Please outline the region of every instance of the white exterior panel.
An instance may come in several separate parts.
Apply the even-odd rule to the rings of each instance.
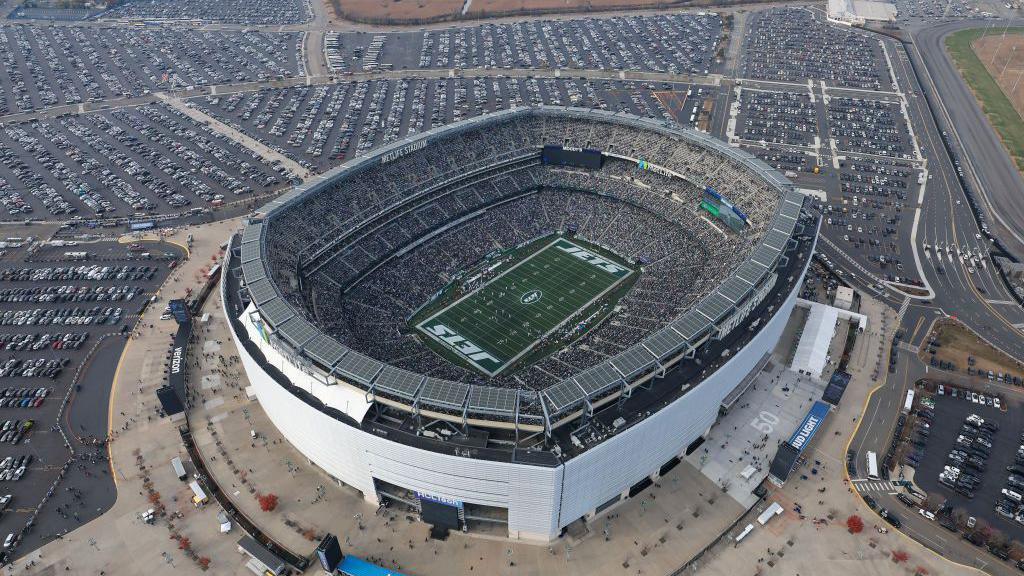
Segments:
[[[656,473],[659,468],[705,432],[717,419],[719,407],[723,399],[754,367],[759,360],[776,345],[794,307],[801,282],[797,282],[795,288],[772,318],[745,347],[714,373],[692,390],[630,429],[611,438],[565,463],[562,511],[559,524],[564,526],[592,511],[598,506],[644,478]]]

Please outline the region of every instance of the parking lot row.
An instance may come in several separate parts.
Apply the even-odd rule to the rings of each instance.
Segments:
[[[742,75],[746,78],[784,82],[805,83],[809,80],[824,80],[827,85],[870,90],[892,90],[892,82],[885,64],[881,46],[878,41],[848,27],[825,24],[822,18],[803,8],[776,8],[759,12],[753,16],[746,33]]]
[[[262,25],[283,25],[307,22],[313,17],[308,0],[220,0],[213,2],[202,0],[130,0],[117,3],[110,9],[97,15],[101,19],[186,20],[197,20],[229,24]]]
[[[165,104],[150,104],[144,106],[10,125],[0,131],[0,202],[9,217],[37,217],[36,212],[66,218],[80,213],[84,216],[125,216],[164,213],[180,209],[195,202],[208,206],[215,206],[240,196],[265,193],[282,188],[292,182],[284,167],[267,162],[254,151]]]
[[[192,100],[202,111],[271,147],[310,170],[322,171],[373,147],[439,126],[488,112],[514,107],[543,104],[579,106],[629,112],[646,117],[673,120],[692,125],[709,114],[713,88],[680,84],[558,78],[479,78],[381,80],[340,83],[326,86],[273,89]]]
[[[300,64],[297,60],[303,35],[297,33],[277,33],[254,31],[229,31],[209,32],[184,28],[94,27],[15,25],[0,25],[0,91],[0,116],[59,105],[94,101],[193,86],[263,80],[300,75]]]
[[[565,68],[615,70],[633,70],[687,74],[707,74],[714,70],[716,53],[722,32],[722,21],[717,14],[676,13],[622,17],[607,17],[560,20],[535,20],[403,33],[334,32],[325,37],[325,51],[330,67],[337,72],[411,69],[416,68],[505,68]]]

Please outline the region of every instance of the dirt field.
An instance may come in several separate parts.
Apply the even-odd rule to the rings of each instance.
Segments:
[[[1000,35],[986,36],[975,40],[972,44],[974,50],[989,72],[1009,99],[1019,114],[1024,118],[1024,69],[1024,35],[1018,34],[1009,34],[1004,38]]]
[[[996,373],[1010,374],[1020,376],[1024,375],[1024,371],[1017,363],[986,343],[973,333],[958,323],[950,321],[936,324],[933,335],[937,336],[940,347],[936,348],[935,358],[942,360],[953,362],[961,373],[965,373],[969,365],[967,359],[969,355],[974,357],[975,363],[974,368],[981,370],[991,370]],[[924,346],[920,355],[923,361],[927,362],[930,355]]]
[[[642,0],[473,0],[467,15],[475,17],[481,17],[492,14],[527,13],[534,11],[575,11],[590,8],[601,10],[613,8],[681,4],[682,2]]]
[[[410,23],[418,20],[427,21],[435,21],[454,17],[461,12],[464,0],[333,0],[327,4],[336,16],[341,18],[364,22],[381,22]]]

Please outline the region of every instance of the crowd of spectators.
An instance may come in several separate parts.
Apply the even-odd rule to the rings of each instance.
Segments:
[[[421,343],[406,321],[461,272],[493,251],[506,249],[555,232],[571,233],[642,265],[642,274],[608,319],[580,340],[534,364],[487,381],[494,385],[542,388],[628,348],[678,316],[717,285],[744,258],[763,232],[778,202],[777,194],[739,165],[702,146],[632,126],[533,112],[436,138],[422,150],[342,178],[272,218],[267,238],[270,270],[282,292],[310,318],[349,347],[400,367],[444,379],[476,382],[482,376],[442,359]],[[545,142],[584,148],[599,148],[631,158],[641,157],[686,175],[686,180],[640,169],[634,161],[608,157],[600,171],[541,164],[539,149]],[[697,206],[704,186],[713,186],[749,212],[751,226],[739,235],[701,215]]]

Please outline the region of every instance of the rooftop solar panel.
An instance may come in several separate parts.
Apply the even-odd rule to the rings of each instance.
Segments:
[[[583,401],[586,396],[583,391],[573,379],[568,379],[562,381],[547,388],[542,392],[547,400],[552,413],[558,413]]]
[[[507,388],[500,388],[489,386],[472,386],[469,392],[468,403],[469,410],[476,411],[509,414],[514,414],[518,395],[518,390]]]
[[[643,341],[644,346],[659,359],[664,359],[671,354],[675,353],[685,344],[686,340],[671,328],[666,326]]]
[[[763,245],[755,249],[750,259],[755,262],[765,267],[770,269],[774,267],[775,260],[779,253],[779,250],[775,250]]]
[[[252,300],[259,306],[268,301],[274,298],[278,295],[271,282],[266,279],[262,279],[247,285]]]
[[[751,291],[752,287],[747,283],[735,277],[731,277],[720,285],[719,291],[730,301],[734,303],[740,302],[746,298],[747,294]]]
[[[622,377],[608,362],[605,362],[593,367],[586,371],[579,374],[575,377],[576,382],[588,396],[595,395],[620,382]]]
[[[384,365],[382,369],[373,384],[375,390],[390,393],[410,400],[414,399],[418,390],[424,379],[422,375],[388,365]]]
[[[698,304],[697,309],[715,322],[719,322],[727,315],[733,305],[723,296],[716,291],[708,296]]]
[[[250,284],[266,277],[265,269],[261,260],[253,260],[242,265],[243,278],[247,284]]]
[[[768,271],[764,266],[751,262],[745,262],[737,268],[735,276],[743,280],[752,285],[758,284]]]
[[[281,325],[295,315],[291,307],[283,300],[278,298],[259,306],[259,309],[264,318],[270,323],[273,328]]]
[[[279,335],[295,347],[300,348],[305,344],[310,341],[318,334],[318,330],[309,322],[301,317],[297,316],[279,327]]]
[[[461,409],[465,402],[470,389],[470,385],[464,383],[445,380],[434,378],[427,378],[420,392],[419,397],[421,403],[431,404],[453,409]]]
[[[260,243],[256,242],[241,245],[240,254],[240,260],[243,264],[252,261],[259,259],[261,255],[261,250]]]
[[[335,372],[346,378],[350,378],[358,383],[369,385],[372,380],[383,367],[382,363],[357,352],[351,351],[344,356],[335,368]]]
[[[698,313],[694,310],[690,310],[679,319],[669,325],[673,328],[683,337],[688,340],[692,340],[705,330],[710,327],[711,322],[706,318]]]
[[[263,228],[263,223],[254,223],[246,226],[242,233],[242,238],[241,243],[244,244],[259,240],[261,236]]]
[[[305,353],[324,367],[330,368],[342,358],[348,350],[332,338],[320,332],[313,340],[304,345],[304,349]]]
[[[784,249],[790,237],[786,233],[776,230],[771,230],[765,237],[764,244],[780,251]]]
[[[609,360],[609,361],[625,378],[629,378],[655,365],[655,359],[647,349],[641,346],[635,346],[622,352]]]

